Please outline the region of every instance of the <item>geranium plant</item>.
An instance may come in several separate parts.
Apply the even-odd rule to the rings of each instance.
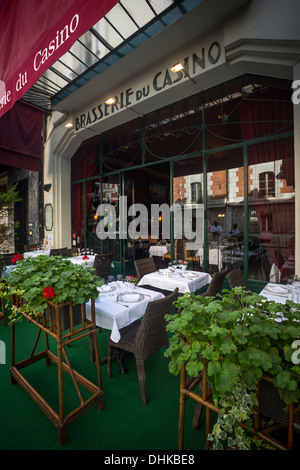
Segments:
[[[99,294],[97,288],[104,283],[97,277],[92,274],[93,268],[89,268],[81,266],[59,256],[41,256],[27,258],[18,262],[15,267],[7,276],[2,284],[2,295],[5,295],[9,300],[11,295],[16,294],[26,300],[22,309],[27,312],[32,312],[35,316],[46,309],[48,299],[52,302],[61,304],[71,302],[75,305],[87,302],[92,298],[96,299]],[[11,321],[15,321],[18,313],[12,309]]]
[[[299,402],[300,396],[299,382],[300,376],[300,366],[292,361],[294,341],[300,338],[300,305],[287,300],[285,305],[270,301],[257,294],[246,291],[241,287],[230,290],[223,290],[222,295],[215,297],[205,297],[189,294],[180,297],[175,304],[176,310],[175,314],[167,316],[167,330],[174,335],[170,339],[170,346],[165,355],[171,358],[169,366],[170,373],[177,374],[185,363],[188,375],[195,377],[203,370],[203,363],[207,363],[207,375],[212,391],[213,400],[221,411],[217,425],[210,437],[216,443],[216,448],[221,448],[221,441],[231,438],[231,444],[238,444],[240,448],[247,448],[248,444],[245,433],[240,428],[238,418],[243,417],[246,423],[250,420],[256,400],[253,391],[264,373],[272,376],[281,398],[287,403]],[[235,417],[227,413],[228,403],[234,403]],[[232,401],[237,394],[238,386],[238,397],[243,396],[243,400]],[[230,426],[222,420],[225,415],[230,421]],[[278,311],[282,317],[278,318]]]

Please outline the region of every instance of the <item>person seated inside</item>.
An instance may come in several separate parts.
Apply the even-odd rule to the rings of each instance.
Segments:
[[[239,234],[239,229],[237,224],[233,224],[232,228],[230,232],[231,235],[235,235]]]

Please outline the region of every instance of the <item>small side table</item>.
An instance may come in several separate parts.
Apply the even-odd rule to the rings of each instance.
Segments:
[[[32,314],[20,313],[37,327],[37,336],[30,357],[17,363],[15,361],[15,323],[11,327],[11,362],[10,375],[12,384],[18,382],[27,392],[58,429],[58,441],[61,446],[66,442],[67,434],[66,427],[96,403],[100,412],[104,409],[104,395],[102,383],[95,317],[95,304],[93,298],[91,304],[91,321],[87,321],[85,317],[85,304],[80,305],[81,317],[78,325],[78,315],[74,323],[73,305],[69,304],[54,304],[49,301],[47,310],[37,318]],[[45,358],[47,367],[52,361],[58,365],[58,383],[59,409],[58,414],[30,384],[20,372],[24,368]],[[94,384],[73,369],[67,354],[66,346],[87,336],[93,339],[97,372],[98,385]],[[67,372],[71,376],[79,399],[80,405],[65,417],[64,410],[64,399],[63,372]],[[46,349],[38,353],[35,352],[42,331],[45,336]],[[49,348],[49,335],[57,341],[57,356]],[[84,401],[78,384],[80,384],[91,392],[91,396]],[[23,299],[13,296],[11,300],[12,305],[19,307],[24,303]],[[67,318],[68,330],[64,331],[66,316]],[[74,329],[75,323],[77,323],[76,329]]]

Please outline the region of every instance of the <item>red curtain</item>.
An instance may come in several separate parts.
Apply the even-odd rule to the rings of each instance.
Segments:
[[[0,2],[0,117],[14,105],[52,64],[70,49],[74,42],[99,20],[119,1],[117,0],[16,0],[11,1],[5,0]]]
[[[0,164],[21,168],[34,171],[40,171],[41,167],[42,143],[43,112],[21,101],[16,103],[14,107],[1,118],[0,123]]]
[[[250,196],[254,204],[261,225],[263,218],[269,218],[270,223],[269,232],[262,231],[262,240],[266,245],[271,262],[281,268],[284,263],[293,250],[292,246],[295,227],[294,200],[288,197],[284,198],[284,193],[294,193],[294,171],[293,138],[288,138],[252,145],[248,149],[248,166],[281,160],[280,170],[275,176],[275,182],[281,180],[280,197],[274,198],[269,195],[262,196],[259,192],[259,188],[250,191]],[[251,99],[242,103],[239,109],[241,125],[241,135],[244,140],[273,135],[276,140],[276,133],[289,131],[293,129],[293,109],[289,93],[284,90],[272,89],[263,93],[251,94]]]
[[[97,136],[83,143],[75,154],[72,159],[72,181],[88,178],[94,176],[95,166],[97,159],[99,147],[99,137]],[[73,230],[83,241],[84,235],[84,184],[82,183],[72,184],[72,212]],[[90,195],[94,184],[93,180],[88,180],[86,183],[86,215],[88,215],[90,203]]]

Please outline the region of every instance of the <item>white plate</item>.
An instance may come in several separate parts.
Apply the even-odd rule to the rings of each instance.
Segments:
[[[129,303],[133,303],[138,302],[144,299],[144,295],[140,293],[130,292],[124,292],[126,293],[122,293],[117,296],[117,300],[123,302]]]

